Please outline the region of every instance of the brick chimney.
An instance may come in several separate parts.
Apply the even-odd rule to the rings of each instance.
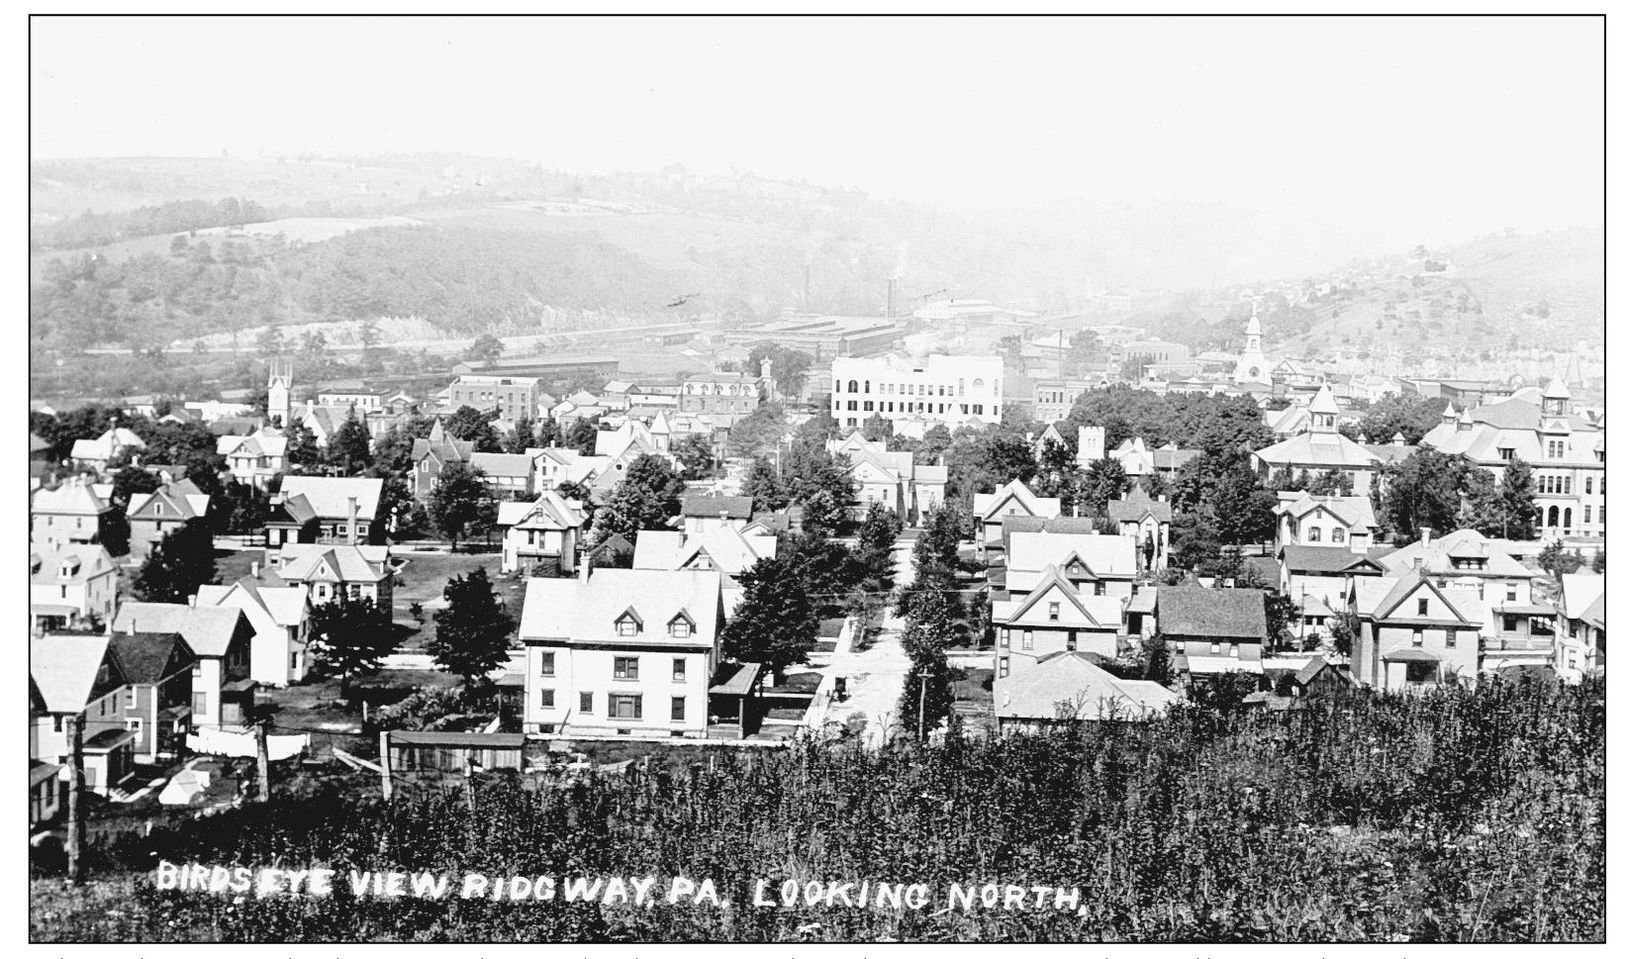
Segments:
[[[591,551],[584,553],[581,561],[578,567],[578,577],[580,583],[587,583],[589,579],[593,560]]]
[[[250,570],[251,578],[258,579],[260,574],[260,561],[251,561]]]
[[[1433,531],[1431,527],[1425,526],[1419,528],[1421,546],[1427,548],[1430,546]]]
[[[358,508],[357,496],[351,496],[347,498],[348,508],[348,530],[346,543],[353,546],[357,544]]]

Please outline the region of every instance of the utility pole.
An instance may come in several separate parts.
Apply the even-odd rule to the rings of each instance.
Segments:
[[[918,736],[921,741],[925,742],[927,738],[924,724],[925,718],[925,688],[926,680],[932,674],[924,668],[916,674],[920,681],[918,689]]]
[[[255,724],[255,732],[258,778],[258,787],[256,802],[264,803],[269,800],[270,785],[269,780],[269,754],[266,722],[263,720]]]
[[[67,857],[67,877],[69,883],[77,883],[81,876],[81,859],[84,842],[84,823],[81,813],[81,796],[84,786],[82,721],[80,715],[76,714],[66,718],[69,747],[69,771],[66,851]]]
[[[388,803],[391,799],[393,794],[392,771],[390,747],[390,730],[381,730],[379,743],[382,797]]]

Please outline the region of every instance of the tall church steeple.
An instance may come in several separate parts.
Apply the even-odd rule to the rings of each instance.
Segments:
[[[267,392],[267,414],[268,420],[275,422],[284,429],[291,427],[292,360],[273,359],[270,363]]]
[[[1233,380],[1236,384],[1255,383],[1269,385],[1273,382],[1269,364],[1261,348],[1262,328],[1258,313],[1258,303],[1252,309],[1251,316],[1245,330],[1245,345],[1234,371]]]

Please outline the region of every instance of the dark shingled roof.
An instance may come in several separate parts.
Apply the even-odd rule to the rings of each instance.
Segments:
[[[1281,554],[1283,564],[1292,572],[1325,573],[1340,573],[1366,562],[1365,557],[1344,547],[1328,546],[1289,545],[1283,547]]]
[[[178,632],[134,632],[130,633],[114,633],[111,643],[114,654],[127,679],[134,684],[155,685],[166,677],[165,668],[170,662],[179,643],[185,660],[189,662],[195,658],[190,648]]]
[[[1264,591],[1256,589],[1209,589],[1201,587],[1160,587],[1157,594],[1156,613],[1159,633],[1172,636],[1241,638],[1253,641],[1264,641],[1267,630],[1266,625]]]
[[[1156,521],[1167,523],[1171,521],[1171,508],[1168,502],[1154,501],[1141,487],[1135,487],[1125,498],[1112,500],[1108,503],[1107,512],[1110,520],[1116,523],[1125,522],[1137,522],[1150,512]]]
[[[752,516],[753,499],[749,496],[714,496],[686,495],[682,501],[682,515],[686,517],[716,517],[724,515],[731,519],[749,520]]]

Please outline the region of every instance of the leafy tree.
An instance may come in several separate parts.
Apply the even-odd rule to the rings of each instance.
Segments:
[[[866,440],[874,442],[888,442],[894,434],[894,426],[892,420],[885,417],[880,413],[875,413],[863,421],[861,425],[862,434]]]
[[[496,520],[497,506],[484,479],[484,471],[465,462],[454,462],[446,465],[430,494],[426,507],[430,520],[438,531],[450,540],[452,551],[456,552],[458,540],[486,532]]]
[[[1535,481],[1530,467],[1517,456],[1513,456],[1505,465],[1501,481],[1498,486],[1498,515],[1500,530],[1496,535],[1507,539],[1528,540],[1537,537],[1537,508],[1535,502]],[[1483,530],[1487,536],[1493,534]]]
[[[1068,348],[1063,359],[1066,375],[1080,377],[1088,365],[1102,362],[1104,358],[1100,341],[1095,331],[1082,329],[1071,336]]]
[[[708,478],[716,474],[713,446],[709,438],[703,434],[694,433],[684,435],[672,443],[670,451],[682,464],[685,477],[689,479],[699,479]]]
[[[1143,639],[1140,644],[1141,674],[1142,679],[1166,685],[1172,682],[1173,678],[1172,662],[1167,643],[1160,634],[1156,633]]]
[[[927,731],[937,728],[941,722],[951,716],[953,705],[951,688],[952,674],[944,649],[929,649],[912,659],[912,667],[905,677],[905,683],[897,707],[900,724],[904,730],[924,739]]]
[[[1370,406],[1356,426],[1356,432],[1367,437],[1370,443],[1381,444],[1389,442],[1399,431],[1408,445],[1418,445],[1425,434],[1439,423],[1448,401],[1441,397],[1426,397],[1391,393],[1381,397]]]
[[[771,557],[762,559],[737,577],[743,588],[743,598],[725,628],[722,640],[724,654],[735,661],[761,663],[772,671],[776,685],[782,682],[786,667],[806,662],[817,640],[818,622],[801,578],[785,559]]]
[[[404,476],[413,470],[412,451],[415,440],[427,437],[433,428],[434,420],[430,417],[414,415],[403,421],[393,424],[384,431],[374,445],[374,459],[371,471],[374,476]]]
[[[1122,464],[1110,457],[1106,457],[1090,462],[1082,479],[1078,505],[1093,515],[1105,515],[1108,501],[1124,497],[1131,483]]]
[[[570,427],[564,434],[564,445],[575,450],[584,455],[593,455],[597,442],[597,425],[599,416],[579,418],[573,421]]]
[[[779,403],[761,403],[756,410],[738,420],[729,432],[726,446],[732,456],[755,456],[776,448],[786,435],[787,427],[784,411]]]
[[[856,538],[855,560],[866,572],[865,589],[869,592],[887,592],[892,590],[895,580],[893,550],[902,526],[896,514],[879,503],[873,501],[868,507]]]
[[[1216,531],[1222,544],[1237,546],[1270,541],[1274,534],[1276,519],[1274,512],[1278,501],[1275,493],[1261,486],[1255,473],[1245,460],[1239,459],[1217,476],[1210,494]]]
[[[329,440],[326,459],[328,465],[347,475],[360,475],[373,465],[370,434],[352,405],[344,421]]]
[[[1212,675],[1207,681],[1195,683],[1191,691],[1191,700],[1198,708],[1225,714],[1235,712],[1243,708],[1245,698],[1258,691],[1259,683],[1255,675],[1239,672],[1226,672]]]
[[[522,415],[515,423],[504,445],[504,451],[513,454],[523,454],[535,442],[536,426],[534,421],[530,416]]]
[[[466,700],[476,689],[489,683],[489,675],[508,661],[508,640],[518,623],[496,596],[484,567],[477,567],[465,576],[455,576],[448,581],[443,593],[447,606],[434,614],[435,636],[427,646],[439,668],[462,678]]]
[[[1558,580],[1561,576],[1575,572],[1582,566],[1583,560],[1578,553],[1566,550],[1561,541],[1557,539],[1548,544],[1539,554],[1537,561],[1540,567],[1551,576]]]
[[[785,347],[779,344],[761,344],[753,348],[746,363],[746,369],[756,376],[763,376],[763,360],[773,360],[772,375],[777,391],[784,396],[795,396],[800,392],[807,373],[813,362],[813,357],[804,351]]]
[[[202,520],[192,519],[165,535],[153,548],[134,581],[133,589],[138,599],[148,602],[167,603],[185,603],[196,594],[200,586],[218,582],[211,531]]]
[[[1207,508],[1201,508],[1193,511],[1178,512],[1173,515],[1170,533],[1169,563],[1173,568],[1191,571],[1199,575],[1215,575],[1222,558],[1221,544],[1212,512]]]
[[[471,363],[489,364],[497,360],[504,350],[502,342],[495,336],[489,333],[478,336],[463,353],[463,358]]]
[[[1591,568],[1595,573],[1603,575],[1605,572],[1605,549],[1602,547],[1596,551],[1591,563]]]
[[[1064,514],[1071,514],[1080,502],[1084,491],[1082,477],[1076,463],[1075,452],[1068,442],[1048,441],[1042,444],[1039,457],[1039,469],[1031,485],[1037,496],[1058,498]]]
[[[1382,488],[1377,515],[1399,543],[1412,542],[1425,527],[1444,532],[1456,528],[1463,493],[1469,480],[1468,475],[1475,467],[1463,456],[1445,454],[1426,445],[1400,462],[1387,463],[1381,469]]]
[[[635,544],[639,533],[643,529],[664,530],[670,528],[670,521],[679,514],[684,483],[666,458],[645,453],[630,463],[623,478],[606,498],[605,503],[596,513],[594,521],[599,542],[618,532]]]
[[[1360,633],[1360,621],[1354,613],[1344,612],[1332,617],[1329,626],[1330,639],[1335,652],[1343,656],[1350,656]]]
[[[156,475],[136,466],[125,466],[114,475],[111,503],[121,510],[127,507],[133,495],[155,492],[162,484]]]
[[[539,448],[548,448],[563,445],[564,436],[557,421],[548,416],[537,422],[534,445]]]
[[[236,535],[252,535],[262,530],[270,511],[270,499],[268,493],[252,484],[233,481],[226,485],[222,495],[223,507],[221,511],[223,532]]]
[[[817,411],[794,430],[794,438],[799,441],[810,443],[823,448],[829,441],[837,437],[840,427],[829,411],[829,402],[819,407]]]
[[[742,495],[753,497],[753,511],[773,511],[785,508],[792,501],[789,487],[781,481],[775,466],[765,457],[757,456],[753,460],[742,483]]]
[[[474,452],[499,453],[503,447],[502,441],[491,421],[496,416],[495,411],[483,412],[465,404],[444,421],[444,428],[447,434],[458,440],[474,443]]]
[[[592,491],[584,484],[574,481],[559,482],[555,487],[555,491],[564,498],[579,503],[585,512],[588,528],[592,529],[596,505],[593,499]]]
[[[1314,495],[1323,496],[1348,496],[1353,494],[1355,477],[1349,472],[1337,468],[1318,472],[1303,488]]]
[[[352,678],[377,674],[382,665],[382,660],[396,651],[399,641],[388,611],[369,598],[352,599],[342,594],[335,602],[317,604],[312,610],[310,624],[311,645],[316,669],[323,674],[340,676],[340,698],[349,699],[349,683]]]

